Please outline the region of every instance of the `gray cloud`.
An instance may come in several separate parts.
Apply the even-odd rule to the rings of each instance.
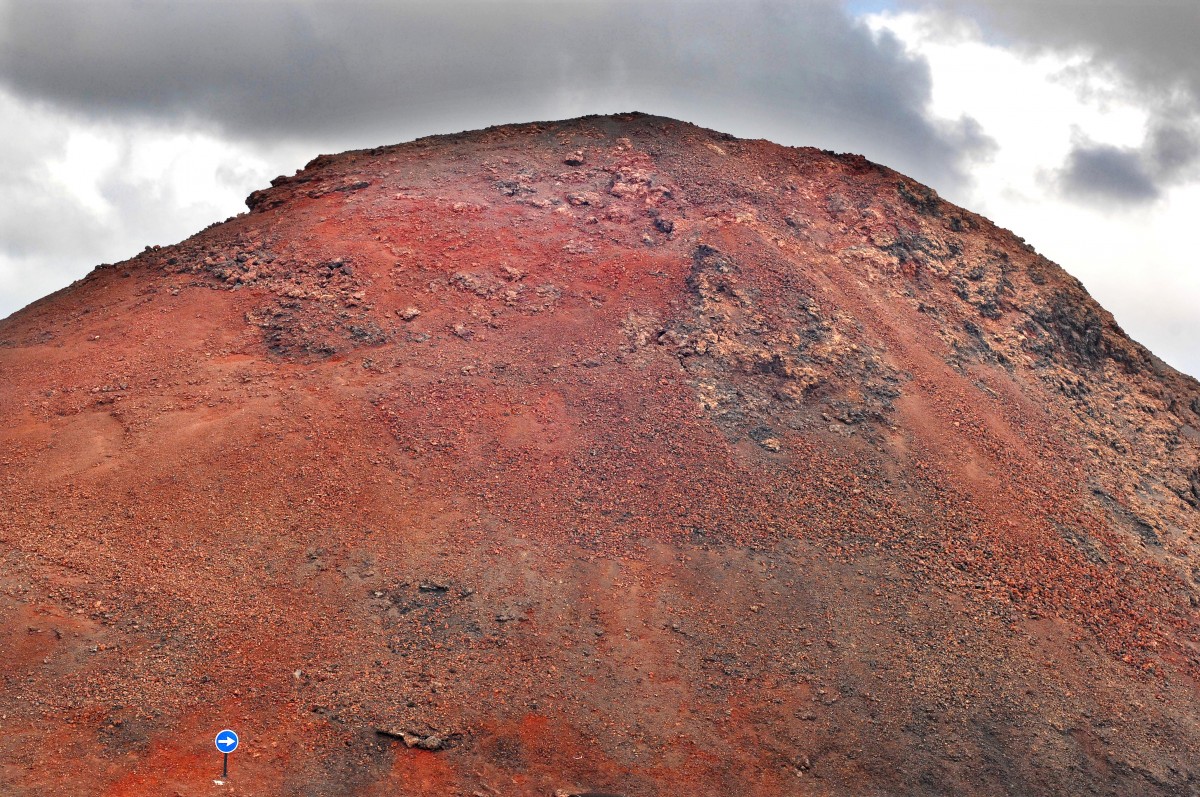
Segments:
[[[1139,150],[1087,143],[1076,145],[1069,154],[1066,164],[1056,176],[1058,185],[1064,193],[1073,198],[1102,203],[1126,204],[1152,201],[1158,199],[1161,193],[1152,176],[1147,171]]]
[[[323,147],[370,146],[424,134],[505,122],[634,109],[676,116],[738,134],[861,152],[951,193],[964,182],[963,161],[979,153],[978,137],[942,129],[926,118],[931,81],[925,64],[907,57],[890,37],[875,38],[834,0],[814,0],[800,4],[672,2],[633,2],[252,3],[53,0],[10,1],[0,5],[0,81],[18,93],[96,116],[189,119],[218,123],[228,134],[254,140],[277,137],[320,142]]]
[[[1150,129],[1141,147],[1119,147],[1097,143],[1083,138],[1075,142],[1065,164],[1053,177],[1057,188],[1072,199],[1104,205],[1129,205],[1149,204],[1161,198],[1166,187],[1195,177],[1197,164],[1200,159],[1200,137],[1191,125],[1177,122],[1164,122],[1160,120]]]
[[[1090,54],[1092,70],[1113,69],[1126,81],[1125,92],[1149,110],[1151,120],[1147,135],[1139,148],[1124,150],[1086,144],[1075,147],[1064,166],[1060,178],[1066,191],[1080,200],[1140,204],[1157,199],[1168,187],[1195,179],[1200,171],[1200,52],[1195,39],[1200,27],[1200,4],[1192,0],[1146,0],[1118,3],[1082,2],[1078,0],[1040,0],[1036,2],[1013,2],[1009,0],[900,0],[910,6],[940,11],[949,29],[965,16],[976,20],[1000,45]],[[1081,96],[1094,93],[1085,69],[1074,76]]]
[[[1160,118],[1147,136],[1144,150],[1152,171],[1162,179],[1170,180],[1178,178],[1189,179],[1196,177],[1196,166],[1200,158],[1200,125],[1197,120]]]

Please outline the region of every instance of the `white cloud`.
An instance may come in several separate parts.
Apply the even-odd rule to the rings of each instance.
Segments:
[[[116,143],[88,129],[77,127],[68,130],[66,140],[58,156],[45,159],[45,169],[49,176],[66,195],[97,217],[104,219],[111,217],[113,209],[100,192],[100,182],[117,164],[120,158],[120,151]]]

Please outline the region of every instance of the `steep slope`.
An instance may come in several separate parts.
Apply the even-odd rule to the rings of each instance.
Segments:
[[[256,795],[534,794],[595,789],[627,795],[1197,794],[1200,481],[1200,387],[1128,339],[1076,281],[1011,235],[899,174],[861,158],[732,138],[671,120],[634,114],[500,128],[321,158],[248,198],[250,212],[92,275],[0,322],[0,678],[0,790],[9,794],[209,794],[221,766],[212,735],[229,726],[243,735],[225,790]]]

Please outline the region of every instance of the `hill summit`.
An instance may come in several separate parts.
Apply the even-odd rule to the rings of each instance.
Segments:
[[[6,794],[207,795],[222,766],[212,738],[225,727],[242,735],[224,789],[256,795],[870,795],[1200,795],[1199,667],[1200,387],[1129,339],[1076,281],[1013,235],[900,174],[856,156],[742,140],[669,119],[631,114],[496,128],[319,158],[247,199],[249,211],[183,241],[110,266],[0,322],[0,715],[0,790]]]

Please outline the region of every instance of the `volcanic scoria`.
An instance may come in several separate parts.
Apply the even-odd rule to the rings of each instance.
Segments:
[[[0,322],[0,791],[7,795],[543,795],[600,792],[624,795],[1198,795],[1200,387],[1130,340],[1075,280],[1010,233],[864,157],[736,139],[669,119],[632,114],[503,127],[320,158],[248,198],[249,212],[91,275]],[[224,780],[213,736],[226,727],[242,736]]]

